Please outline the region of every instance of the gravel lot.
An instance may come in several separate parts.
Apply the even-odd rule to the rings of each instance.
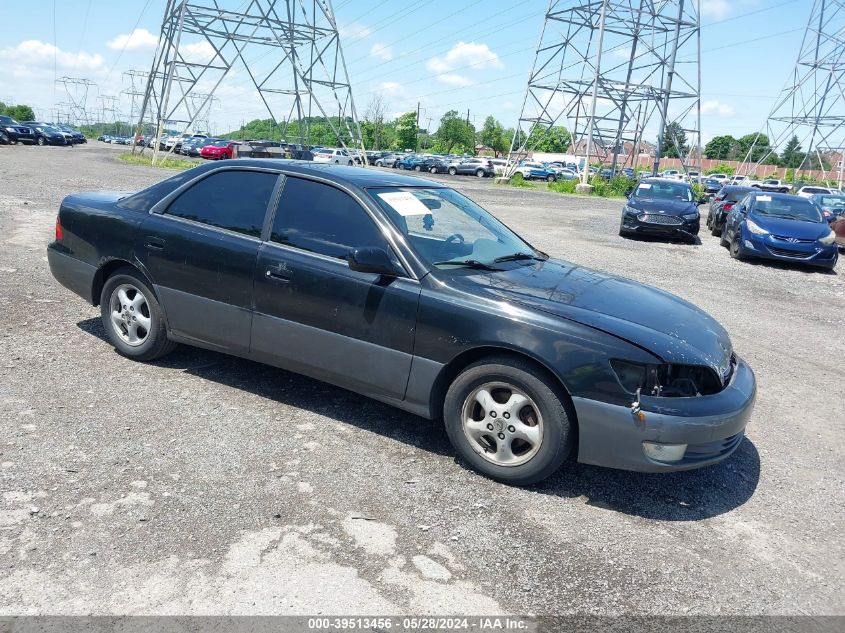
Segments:
[[[98,311],[56,284],[48,271],[45,252],[61,197],[80,190],[132,190],[167,176],[170,172],[120,163],[117,149],[96,142],[77,148],[0,147],[0,430],[0,614],[421,614],[573,614],[844,614],[843,427],[842,364],[845,353],[845,263],[833,274],[732,260],[707,232],[699,245],[624,240],[617,236],[620,203],[495,186],[489,180],[442,176],[556,257],[624,275],[669,290],[703,307],[728,328],[736,349],[758,373],[759,396],[747,439],[727,463],[690,473],[644,475],[570,464],[540,487],[513,489],[476,476],[456,461],[440,426],[339,389],[259,364],[185,347],[157,363],[142,365],[118,356],[104,339]]]

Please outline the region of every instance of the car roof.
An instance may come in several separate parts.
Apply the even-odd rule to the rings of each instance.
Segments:
[[[723,187],[723,190],[732,192],[739,191],[749,191],[747,192],[756,191],[760,191],[756,188],[748,186],[736,185],[727,185]]]
[[[282,170],[291,173],[315,176],[341,184],[349,184],[360,188],[375,187],[399,187],[403,186],[412,187],[444,188],[443,184],[424,178],[360,167],[326,164],[284,159],[236,159],[227,161],[225,167],[259,167]],[[221,167],[214,162],[194,168],[199,172]]]
[[[658,182],[663,183],[684,184],[689,185],[684,181],[672,178],[650,177],[640,179],[640,183],[647,183]]]
[[[761,196],[765,196],[770,197],[774,199],[803,199],[793,194],[785,193],[769,192],[765,192],[752,187],[753,190],[749,192],[753,197]]]

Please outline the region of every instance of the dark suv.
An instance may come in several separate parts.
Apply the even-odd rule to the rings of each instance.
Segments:
[[[15,143],[19,142],[29,144],[36,144],[36,137],[34,131],[28,127],[9,117],[4,115],[0,115],[0,126],[9,138],[9,143]]]

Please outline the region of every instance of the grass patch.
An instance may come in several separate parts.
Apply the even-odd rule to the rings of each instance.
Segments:
[[[537,185],[524,179],[523,175],[517,172],[511,176],[510,180],[505,184],[512,187],[521,188],[526,188],[535,189]]]
[[[160,158],[154,166],[160,168],[184,170],[195,167],[199,164],[193,161],[177,158]],[[149,167],[154,165],[151,164],[152,156],[151,154],[138,155],[134,155],[130,152],[121,153],[118,158],[122,161],[132,164],[142,165]]]

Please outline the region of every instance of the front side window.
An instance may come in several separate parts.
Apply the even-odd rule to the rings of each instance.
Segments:
[[[347,193],[329,185],[301,178],[287,177],[283,189],[271,232],[272,241],[330,257],[344,259],[356,248],[388,248],[386,240],[372,219],[356,200]]]
[[[463,260],[474,260],[486,265],[495,265],[497,259],[520,253],[542,257],[520,238],[482,208],[456,191],[448,188],[391,188],[368,188],[368,192],[387,214],[391,221],[426,262],[439,267],[450,267],[461,264]]]
[[[278,176],[270,173],[238,170],[229,170],[215,173],[199,181],[177,197],[170,205],[165,213],[171,215],[255,237],[260,237],[266,213]]]

